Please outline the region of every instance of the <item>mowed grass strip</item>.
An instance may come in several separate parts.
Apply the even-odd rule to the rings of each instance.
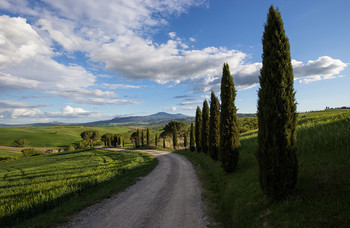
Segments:
[[[90,149],[92,150],[85,150],[30,157],[8,162],[0,163],[0,227],[17,224],[27,219],[46,212],[55,207],[60,207],[59,213],[46,214],[44,220],[40,219],[34,220],[29,223],[24,223],[23,227],[42,226],[40,227],[51,225],[73,212],[81,209],[99,200],[119,191],[135,182],[138,176],[144,175],[154,168],[157,162],[153,156],[144,153],[136,152],[100,150]]]
[[[205,190],[203,195],[208,205],[208,211],[218,227],[348,227],[350,223],[350,150],[350,110],[328,110],[326,111],[300,114],[297,141],[299,168],[299,175],[295,193],[288,199],[282,202],[270,202],[261,191],[259,182],[257,161],[255,155],[257,148],[257,131],[248,132],[241,135],[242,148],[237,172],[230,174],[225,173],[221,167],[219,162],[215,162],[203,153],[195,153],[188,151],[177,151],[192,161],[199,175]]]

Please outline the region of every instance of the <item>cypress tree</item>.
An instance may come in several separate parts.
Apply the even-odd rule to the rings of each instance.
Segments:
[[[141,134],[141,144],[143,148],[144,145],[144,132],[142,129]]]
[[[174,126],[173,133],[173,146],[175,150],[177,146],[177,131],[176,126]]]
[[[165,137],[164,135],[163,140],[163,148],[166,148]]]
[[[149,130],[147,127],[146,138],[147,146],[151,145],[150,144],[150,137]]]
[[[223,169],[227,172],[233,172],[237,167],[239,156],[240,143],[239,138],[239,130],[237,114],[236,115],[237,110],[235,104],[236,91],[232,77],[230,73],[229,66],[226,62],[223,67],[223,73],[221,83],[221,101],[220,124],[220,158],[222,165]]]
[[[218,98],[215,95],[214,91],[212,91],[211,94],[210,110],[209,125],[209,140],[208,138],[209,144],[209,153],[210,157],[214,160],[218,160],[219,147],[220,141],[220,107]]]
[[[158,142],[158,136],[156,132],[155,139],[155,146],[157,146]]]
[[[202,114],[202,128],[201,135],[202,151],[206,154],[208,153],[208,149],[209,145],[208,141],[209,131],[209,108],[207,100],[206,99],[203,103]]]
[[[197,106],[195,120],[195,136],[196,148],[197,152],[201,152],[201,140],[202,122],[202,115],[201,110],[199,106]]]
[[[192,121],[190,131],[190,149],[193,153],[195,149],[195,141],[194,130],[194,126]]]
[[[293,71],[291,62],[289,41],[285,34],[283,23],[280,12],[271,5],[268,15],[262,42],[263,43],[262,66],[259,79],[260,83],[260,87],[258,91],[258,125],[259,129],[258,134],[258,145],[257,156],[259,167],[259,178],[262,190],[271,200],[280,200],[288,196],[292,191],[297,181],[298,168],[296,150],[296,118],[297,120],[295,94],[293,86]]]
[[[140,146],[140,142],[141,138],[140,135],[140,131],[141,130],[137,129],[137,137],[135,142],[136,146],[136,148],[139,148]]]
[[[187,148],[187,135],[185,132],[184,137],[184,146],[186,150]]]

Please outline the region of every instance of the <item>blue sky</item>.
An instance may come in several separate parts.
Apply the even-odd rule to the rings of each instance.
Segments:
[[[291,54],[294,71],[296,96],[299,112],[323,109],[327,107],[350,106],[350,71],[348,66],[350,62],[350,2],[346,0],[323,1],[315,0],[304,1],[218,0],[99,0],[52,1],[0,0],[0,122],[9,124],[59,121],[69,123],[78,123],[112,118],[116,116],[135,115],[147,115],[162,111],[187,114],[193,116],[197,105],[202,106],[203,100],[208,98],[212,89],[218,96],[223,63],[228,61],[237,91],[236,105],[241,113],[256,113],[258,81],[262,49],[261,40],[268,9],[271,4],[280,9],[291,48]]]

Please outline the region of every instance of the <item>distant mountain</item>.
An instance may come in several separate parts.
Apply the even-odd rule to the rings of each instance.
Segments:
[[[164,112],[158,112],[158,113],[146,116],[136,116],[120,117],[116,117],[110,120],[98,121],[86,123],[62,123],[60,122],[42,123],[22,124],[16,125],[0,124],[0,127],[16,127],[14,128],[22,127],[26,127],[35,126],[40,127],[60,125],[105,125],[116,124],[125,126],[146,125],[162,125],[174,120],[179,121],[190,123],[195,121],[195,117],[184,115],[179,113],[177,114],[171,114]],[[256,117],[256,114],[243,114],[237,113],[238,118],[252,117]]]
[[[116,117],[110,120],[101,121],[89,122],[91,123],[86,123],[86,125],[106,125],[110,124],[129,125],[133,125],[144,124],[148,125],[153,124],[160,124],[169,122],[173,120],[189,122],[194,120],[194,117],[192,117],[178,113],[179,114],[171,114],[164,112],[158,112],[158,113],[146,116],[138,116],[120,117]]]

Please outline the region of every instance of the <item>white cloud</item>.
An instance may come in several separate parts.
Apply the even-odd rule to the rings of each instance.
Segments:
[[[47,55],[51,53],[49,46],[45,42],[32,28],[28,23],[27,25],[26,19],[18,17],[14,17],[12,18],[6,15],[2,15],[0,18],[0,69],[2,69],[9,65],[14,64],[33,57],[37,55]]]
[[[141,86],[132,85],[124,84],[111,84],[103,83],[102,86],[103,88],[114,89],[134,89],[141,88]]]
[[[169,32],[168,34],[171,39],[172,39],[176,37],[176,33],[174,32]]]
[[[36,117],[41,116],[42,112],[37,108],[17,108],[13,110],[11,116],[12,118],[25,117]]]
[[[101,98],[85,98],[79,97],[81,98],[75,98],[75,101],[78,103],[82,104],[101,105],[123,105],[138,104],[143,103],[142,101],[124,100],[119,99]]]
[[[34,89],[39,87],[40,82],[36,80],[27,79],[22,77],[14,76],[13,75],[0,72],[0,94],[1,92],[1,91],[5,91],[13,89],[13,88],[18,89]]]
[[[84,115],[90,112],[88,111],[87,111],[81,108],[74,108],[68,105],[66,107],[62,109],[62,115],[67,116],[71,116],[82,115],[82,114]]]
[[[54,94],[60,96],[73,99],[79,98],[94,97],[106,97],[117,98],[117,96],[114,92],[108,91],[102,91],[98,89],[89,90],[87,89],[79,88],[77,89],[68,90],[52,91],[48,91],[48,93]]]
[[[302,62],[294,60],[292,61],[293,67],[294,75],[296,79],[300,79],[299,81],[302,83],[308,83],[314,81],[322,80],[327,79],[331,79],[339,76],[340,72],[344,70],[347,64],[338,59],[334,59],[330,57],[326,56],[322,56],[315,60],[309,60],[306,65]]]
[[[32,27],[27,23],[25,19],[19,17],[15,18],[7,16],[0,16],[0,68],[2,72],[0,72],[0,81],[2,82],[0,87],[4,88],[21,89],[25,88],[30,89],[39,89],[44,90],[48,89],[71,88],[78,88],[90,86],[95,82],[95,76],[88,72],[82,67],[78,65],[64,65],[59,63],[52,59],[52,53],[48,43],[42,39]]]

